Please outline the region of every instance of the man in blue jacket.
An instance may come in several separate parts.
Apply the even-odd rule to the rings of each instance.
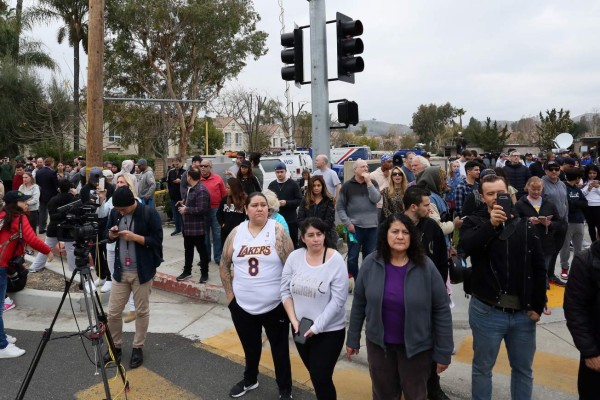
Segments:
[[[130,364],[130,368],[136,368],[143,364],[143,348],[149,324],[149,299],[153,278],[159,265],[162,261],[162,250],[163,232],[160,217],[155,209],[144,205],[137,202],[129,187],[125,186],[115,190],[112,198],[114,208],[109,216],[107,225],[108,229],[107,234],[110,242],[116,242],[114,270],[112,289],[108,310],[108,324],[115,347],[115,359],[120,364],[122,339],[122,313],[132,291],[136,310],[136,327]],[[111,360],[111,356],[107,353],[104,358],[105,363]]]

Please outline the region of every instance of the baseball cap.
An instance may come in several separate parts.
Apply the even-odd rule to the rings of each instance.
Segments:
[[[251,166],[251,165],[250,161],[246,160],[243,160],[240,165],[241,166],[242,166],[250,168]]]
[[[131,190],[128,186],[123,186],[116,189],[113,194],[112,199],[114,207],[127,207],[133,205],[135,202],[135,198]]]
[[[274,170],[276,171],[279,170],[287,170],[287,169],[286,165],[282,162],[278,162],[275,166]]]
[[[504,153],[501,153],[499,157],[502,158],[503,157],[507,157],[508,155],[509,154],[502,152]]]
[[[576,164],[576,163],[575,159],[568,157],[564,158],[563,159],[563,164],[569,165],[571,166],[575,166]]]
[[[484,169],[484,170],[480,172],[479,179],[483,179],[485,176],[490,175],[496,175],[496,172],[492,169],[491,169],[487,168],[489,169]]]
[[[382,155],[381,158],[381,162],[382,164],[391,160],[392,160],[392,157],[391,156],[386,154],[387,155]]]
[[[103,170],[102,169],[102,174],[105,175],[103,176],[110,179],[114,177],[113,172],[107,169]]]
[[[396,152],[393,156],[393,165],[396,166],[402,167],[403,165],[403,158],[401,152]]]
[[[140,166],[141,165],[147,165],[147,160],[142,158],[143,159],[139,159],[136,165]]]
[[[544,169],[547,170],[554,167],[559,168],[560,166],[560,164],[558,162],[554,161],[547,161],[544,165]]]
[[[103,176],[103,174],[102,170],[98,167],[94,167],[90,169],[89,174],[89,183],[92,184],[98,183],[101,176]]]
[[[28,200],[33,196],[27,195],[26,195],[22,192],[17,190],[13,190],[6,193],[3,199],[5,203],[12,203],[20,201],[24,201]]]

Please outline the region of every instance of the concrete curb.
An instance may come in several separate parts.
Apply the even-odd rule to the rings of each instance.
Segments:
[[[188,297],[199,300],[226,305],[227,303],[224,289],[218,285],[208,283],[206,284],[202,284],[188,280],[182,281],[177,281],[175,276],[163,273],[157,272],[154,278],[153,287],[154,288]]]

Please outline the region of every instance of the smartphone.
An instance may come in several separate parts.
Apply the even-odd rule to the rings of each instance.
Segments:
[[[305,344],[306,342],[307,337],[304,336],[309,329],[310,329],[313,324],[313,321],[307,318],[302,318],[299,324],[298,335],[294,335],[294,341],[299,344]]]
[[[100,191],[104,191],[105,189],[105,178],[100,178],[99,181],[98,190]]]
[[[496,204],[502,206],[503,210],[508,218],[510,218],[511,214],[512,206],[513,206],[511,197],[509,193],[498,193],[497,195]]]

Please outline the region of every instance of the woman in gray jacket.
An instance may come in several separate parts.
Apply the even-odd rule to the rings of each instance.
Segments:
[[[402,392],[406,400],[427,399],[427,384],[432,362],[437,363],[437,373],[443,372],[450,364],[453,347],[452,322],[448,297],[445,285],[433,262],[425,254],[420,244],[418,230],[406,215],[396,214],[388,217],[379,227],[377,250],[364,260],[355,288],[347,339],[347,355],[348,359],[359,352],[361,331],[366,317],[366,342],[369,368],[372,381],[373,399],[382,400],[399,398]]]

